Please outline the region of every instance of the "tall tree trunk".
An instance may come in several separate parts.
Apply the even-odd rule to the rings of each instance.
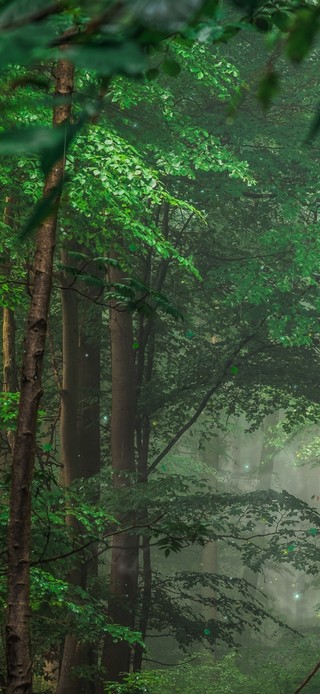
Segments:
[[[18,388],[18,382],[16,358],[16,343],[15,332],[16,334],[14,313],[11,308],[4,306],[3,311],[2,337],[3,357],[3,391],[7,393],[17,392]],[[4,213],[4,222],[8,227],[13,228],[13,197],[7,197]],[[10,280],[11,265],[9,251],[4,260],[3,271],[6,277]],[[13,451],[14,435],[14,431],[7,430],[7,438],[11,452]]]
[[[277,449],[270,439],[274,433],[274,429],[277,425],[279,421],[279,412],[278,410],[266,416],[263,426],[263,440],[260,458],[260,463],[257,480],[257,491],[268,490],[272,488],[272,480],[274,465],[274,461]],[[244,577],[251,585],[251,591],[253,598],[255,595],[258,582],[259,574],[254,572],[247,566],[244,571]],[[257,528],[257,534],[262,534],[264,530],[265,526],[262,521]]]
[[[213,477],[213,481],[211,484],[216,493],[218,490],[218,484],[216,472],[219,470],[219,436],[217,436],[205,443],[205,447],[201,456],[203,461],[206,465],[211,478]],[[218,544],[214,541],[210,541],[203,547],[202,554],[202,572],[206,574],[216,575],[218,571]],[[213,622],[217,620],[217,610],[216,605],[213,603],[204,607],[204,615],[207,620]],[[215,596],[214,591],[209,587],[204,587],[202,593],[203,597],[210,600],[214,600]]]
[[[139,325],[139,345],[136,368],[137,392],[137,400],[138,406],[143,386],[149,386],[152,379],[156,346],[156,338],[155,325],[153,315],[147,321],[141,313]],[[152,596],[152,563],[150,539],[142,535],[141,539],[142,543],[143,567],[142,574],[143,587],[139,622],[137,628],[145,643],[149,621]],[[140,484],[148,485],[148,465],[151,428],[150,417],[147,411],[142,411],[136,425],[136,434],[138,458],[138,476]],[[170,261],[166,259],[161,261],[155,283],[156,291],[161,291],[165,281]],[[140,644],[136,644],[134,649],[133,664],[133,672],[141,671],[144,649]],[[150,250],[146,259],[144,275],[144,284],[151,288],[152,282],[151,270],[152,266],[152,250]],[[166,239],[169,234],[169,205],[165,202],[163,206],[162,232]],[[139,521],[147,525],[148,519],[148,513],[145,513]]]
[[[78,471],[79,467],[77,429],[78,403],[78,345],[79,341],[78,318],[78,306],[77,295],[72,289],[68,289],[68,274],[65,272],[64,285],[61,294],[62,305],[63,363],[60,432],[61,442],[61,454],[65,487],[69,488],[79,475]],[[81,666],[83,657],[83,648],[74,634],[68,634],[65,639],[61,666],[57,690],[57,694],[77,694],[77,690],[81,691],[81,684],[77,677],[73,675],[73,668]],[[83,581],[79,557],[76,557],[76,564],[68,576],[69,582],[74,585],[82,585]],[[66,524],[75,540],[81,531],[79,524],[72,514],[66,517]],[[64,250],[62,254],[63,265],[69,264],[68,252]]]
[[[75,291],[68,289],[68,274],[64,279],[64,287],[62,292],[63,340],[63,388],[61,410],[61,435],[62,459],[64,470],[64,483],[67,489],[75,480],[83,477],[87,479],[100,472],[100,377],[101,307],[94,303],[94,294],[88,286],[88,299],[80,302]],[[98,664],[94,645],[80,643],[75,635],[69,633],[65,639],[62,662],[57,690],[57,694],[91,694],[94,690],[94,683],[78,677],[73,673],[74,668]],[[87,589],[87,573],[96,574],[97,568],[97,560],[87,563],[79,552],[74,567],[69,576],[69,583]],[[81,538],[82,528],[73,516],[67,516],[66,522],[75,537]],[[69,265],[68,253],[63,251],[63,265]],[[97,501],[97,493],[92,500]]]
[[[141,634],[143,642],[145,640],[148,626],[152,595],[152,573],[151,554],[150,539],[142,535],[143,572],[142,573],[143,586],[140,616],[138,630]],[[140,427],[137,427],[138,441],[139,441],[138,450],[138,461],[139,483],[147,485],[148,481],[148,460],[150,437],[151,430],[149,417],[145,415]],[[136,644],[134,651],[133,664],[133,671],[136,672],[142,669],[143,648],[140,644]],[[153,365],[154,347],[154,330],[151,334],[153,338],[151,350],[152,352],[152,363]],[[148,520],[148,514],[145,514],[141,520],[145,525]],[[149,372],[151,377],[152,368],[150,360],[151,354],[149,350],[149,364],[151,368]]]
[[[24,344],[24,353],[22,367],[21,390],[12,465],[12,476],[8,544],[8,610],[6,628],[7,694],[32,694],[32,662],[30,632],[30,547],[31,525],[31,486],[33,471],[36,427],[39,404],[42,392],[41,376],[47,329],[47,319],[51,293],[53,261],[56,233],[57,209],[44,221],[38,230],[33,268],[34,278],[32,294],[28,315]],[[55,76],[56,83],[55,92],[57,96],[72,96],[74,68],[68,60],[60,59],[57,65]],[[46,177],[44,195],[55,189],[63,176],[65,162],[62,158],[53,167]],[[63,99],[54,107],[53,120],[54,127],[60,125],[70,118],[71,107],[70,100]]]
[[[136,402],[134,361],[132,316],[124,310],[119,310],[113,303],[110,313],[112,380],[111,445],[114,488],[120,490],[132,484],[130,477],[135,471],[134,436]],[[112,622],[130,628],[134,627],[134,611],[136,598],[138,567],[138,538],[130,533],[125,533],[114,537],[112,550],[110,582],[109,617]],[[108,679],[114,681],[122,681],[121,673],[129,672],[130,662],[130,645],[124,641],[114,643],[107,637],[103,645],[102,664],[106,670]],[[116,268],[110,268],[109,282],[123,282],[125,274]],[[123,524],[132,524],[133,518],[131,513],[123,517]]]
[[[88,299],[79,301],[79,396],[78,419],[78,444],[80,468],[80,476],[86,479],[96,476],[100,473],[101,465],[100,414],[101,349],[102,317],[102,306],[94,302],[101,289],[94,286],[86,285],[86,292]],[[95,544],[91,544],[91,550],[93,557],[90,561],[86,560],[86,587],[95,594],[98,572],[98,559],[96,553],[99,547]],[[98,644],[90,641],[86,649],[86,662],[89,667],[98,668]],[[86,498],[87,502],[98,503],[100,496],[99,479],[97,479],[90,493]],[[87,266],[87,271],[102,280],[103,268],[98,268],[96,264]],[[83,694],[95,694],[95,682],[88,680],[83,687]]]

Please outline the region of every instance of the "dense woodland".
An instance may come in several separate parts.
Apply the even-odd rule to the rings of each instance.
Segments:
[[[17,0],[0,3],[0,297],[2,324],[0,415],[0,598],[1,602],[0,689],[5,694],[272,694],[316,694],[320,687],[320,483],[320,394],[318,378],[320,353],[319,116],[320,7],[318,1],[222,2],[216,0],[56,2]]]

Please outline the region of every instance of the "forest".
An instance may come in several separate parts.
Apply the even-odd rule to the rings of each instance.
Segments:
[[[316,694],[320,692],[320,325],[320,209],[319,128],[320,0],[0,0],[0,292],[1,338],[0,361],[0,692],[7,694]]]

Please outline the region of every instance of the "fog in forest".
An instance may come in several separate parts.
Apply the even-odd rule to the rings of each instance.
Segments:
[[[0,555],[0,693],[9,694],[320,694],[320,397],[319,381],[320,333],[319,115],[320,9],[318,0],[160,0],[57,0],[9,0],[0,4]]]

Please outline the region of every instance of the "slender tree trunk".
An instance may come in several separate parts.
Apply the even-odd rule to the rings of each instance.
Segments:
[[[8,547],[8,609],[6,629],[7,685],[7,694],[32,694],[32,662],[30,632],[30,546],[31,524],[31,486],[33,471],[36,427],[39,404],[42,393],[41,377],[47,329],[47,318],[51,294],[53,261],[56,233],[57,209],[43,223],[38,230],[33,268],[34,280],[25,336],[22,368],[21,389],[17,426],[13,455]],[[56,96],[71,96],[73,88],[73,67],[69,61],[61,58],[57,65],[55,76],[56,82]],[[46,177],[44,192],[45,196],[57,186],[63,176],[65,161],[60,159],[53,167]],[[53,122],[55,127],[70,119],[71,106],[69,102],[64,101],[54,107]]]
[[[13,310],[8,307],[4,306],[3,311],[2,337],[3,357],[3,391],[7,393],[17,392],[18,388],[18,382],[16,358],[16,342],[15,335],[16,331],[14,314]],[[13,228],[13,200],[11,196],[6,199],[6,204],[4,212],[4,222],[8,227]],[[3,268],[4,273],[10,281],[11,266],[9,253],[7,252]],[[14,435],[14,431],[7,430],[7,438],[11,452],[13,451]]]
[[[210,541],[203,547],[202,556],[202,572],[206,574],[216,575],[218,571],[218,544],[214,541]],[[211,441],[205,443],[205,447],[202,453],[203,462],[207,465],[208,471],[212,477],[212,472],[216,473],[219,469],[219,436],[215,436]],[[216,605],[213,603],[204,607],[204,616],[209,621],[217,621],[217,610]],[[211,587],[204,587],[202,593],[204,598],[214,601],[215,595]],[[218,487],[217,476],[214,474],[212,487],[218,493]]]
[[[152,569],[151,556],[150,539],[143,536],[143,585],[142,602],[140,620],[138,628],[142,638],[143,642],[145,642],[149,620],[152,596]],[[141,671],[142,667],[142,662],[144,650],[140,644],[136,644],[134,652],[133,665],[133,672]]]
[[[133,484],[130,477],[135,471],[134,436],[136,400],[135,387],[135,370],[134,365],[132,316],[124,310],[118,310],[113,303],[111,307],[110,318],[112,376],[111,448],[114,486],[118,491]],[[111,560],[109,617],[112,622],[130,628],[134,627],[134,611],[136,599],[138,568],[138,538],[130,533],[124,533],[114,538]],[[107,679],[114,681],[121,681],[121,674],[130,671],[130,646],[124,641],[114,643],[107,637],[103,645],[102,664],[107,672]],[[124,278],[123,272],[115,268],[110,268],[109,282],[122,282]],[[122,518],[124,524],[132,524],[133,518],[131,513]]]
[[[276,427],[279,421],[279,411],[276,411],[266,416],[263,427],[263,440],[260,459],[260,463],[257,481],[257,491],[268,490],[272,488],[272,480],[274,465],[274,461],[277,450],[276,446],[270,441],[270,435],[272,436],[274,428]],[[254,598],[257,587],[259,574],[254,572],[247,566],[244,571],[244,577],[251,585],[251,591]],[[262,521],[257,529],[257,533],[263,533],[265,526]]]
[[[12,309],[4,307],[3,312],[3,392],[16,392],[18,388],[17,368],[16,361],[15,326],[14,313]]]
[[[143,642],[145,641],[149,620],[152,595],[152,576],[151,553],[150,542],[149,538],[142,535],[143,571],[142,575],[143,585],[140,618],[138,626],[138,630],[141,634]],[[150,437],[151,430],[149,417],[145,415],[141,426],[137,428],[137,437],[139,442],[138,449],[138,461],[139,483],[146,485],[148,484],[148,478],[147,471]],[[140,644],[136,644],[134,651],[133,664],[133,671],[140,671],[142,667],[143,648]],[[148,520],[148,513],[141,518],[141,522],[146,524]],[[152,341],[153,350],[151,347],[152,355],[152,363],[153,365],[154,347],[154,339]],[[150,358],[151,354],[149,351],[149,366],[151,367]],[[150,333],[154,337],[154,330]],[[149,372],[151,377],[152,368]]]
[[[136,374],[137,382],[137,398],[138,404],[143,385],[150,386],[152,379],[156,346],[156,337],[154,321],[154,316],[145,321],[145,317],[141,313],[139,329],[139,348],[137,356]],[[137,627],[145,643],[149,621],[152,596],[152,563],[150,538],[142,536],[143,569],[142,573],[143,587],[139,623]],[[138,457],[138,463],[139,483],[148,485],[148,467],[151,427],[149,413],[142,411],[136,426],[136,433]],[[165,281],[170,261],[166,259],[161,261],[155,284],[157,291],[161,291]],[[133,660],[133,672],[141,671],[144,650],[141,645],[135,644]],[[146,260],[144,276],[144,283],[151,288],[152,282],[151,272],[152,262],[152,251],[150,250]],[[169,236],[169,205],[165,203],[163,208],[162,231],[165,238]],[[141,523],[148,523],[148,512],[141,519]]]

